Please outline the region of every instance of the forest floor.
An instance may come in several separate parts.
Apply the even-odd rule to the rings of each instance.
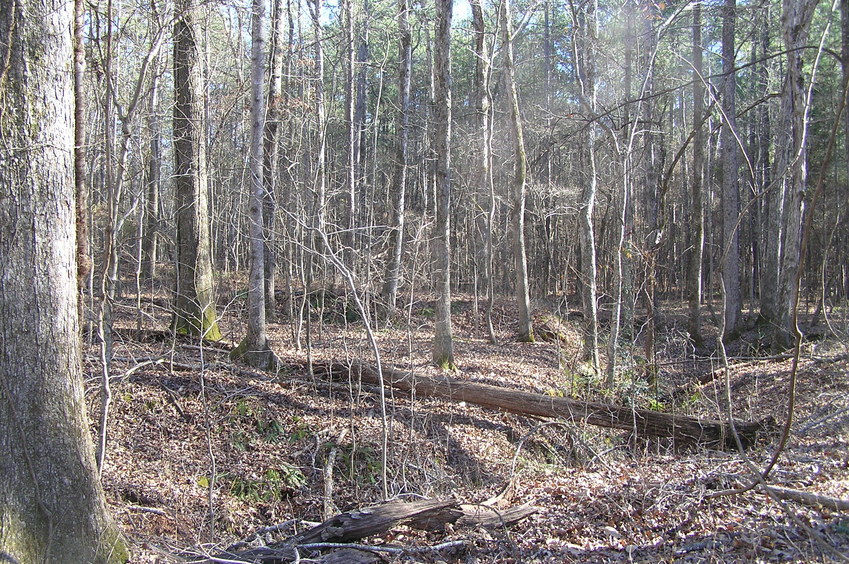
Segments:
[[[310,361],[375,360],[362,326],[336,297],[312,301],[311,353],[307,354],[305,326],[297,349],[291,322],[269,324],[272,346],[285,367],[279,374],[259,372],[229,360],[227,353],[244,335],[244,297],[236,294],[218,309],[225,338],[219,345],[168,338],[168,313],[164,297],[144,295],[140,319],[133,299],[119,303],[107,452],[103,481],[109,506],[133,546],[133,562],[185,562],[213,554],[243,540],[272,543],[337,512],[374,505],[382,500],[382,428],[379,394],[354,382],[329,382],[309,372]],[[677,453],[662,441],[631,442],[625,433],[564,421],[546,421],[463,404],[387,391],[388,440],[386,478],[390,497],[407,500],[455,497],[465,503],[480,503],[500,495],[500,507],[531,503],[539,511],[509,528],[492,530],[455,528],[427,533],[402,526],[361,543],[422,550],[382,555],[383,561],[452,562],[810,562],[839,560],[849,554],[849,513],[774,500],[758,488],[736,495],[713,495],[752,482],[752,473],[739,453],[704,449]],[[579,321],[556,317],[551,305],[536,303],[537,325],[557,326],[562,338],[556,342],[518,343],[512,301],[496,303],[494,319],[499,345],[490,344],[470,296],[458,296],[452,305],[458,378],[539,393],[615,403],[716,419],[727,417],[725,379],[716,355],[695,357],[671,304],[656,337],[658,377],[649,383],[642,349],[628,351],[614,391],[603,391],[603,380],[581,363]],[[768,478],[771,484],[849,500],[849,364],[846,344],[834,339],[805,344],[799,366],[796,404],[789,443]],[[753,341],[742,340],[733,352],[729,377],[733,412],[738,420],[786,419],[791,359],[755,355]],[[427,297],[406,298],[402,319],[376,332],[383,364],[423,374],[441,375],[429,362],[434,310]],[[89,342],[86,348],[86,387],[93,432],[98,432],[101,369],[99,347]],[[753,468],[765,468],[778,442],[768,436],[746,455]],[[283,523],[281,530],[256,537],[257,530]],[[441,551],[425,548],[449,541],[463,541]]]

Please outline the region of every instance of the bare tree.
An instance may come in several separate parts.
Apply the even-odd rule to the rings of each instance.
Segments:
[[[202,65],[198,44],[196,19],[198,9],[195,0],[177,0],[174,27],[174,52],[173,56],[175,101],[173,115],[175,171],[174,180],[176,221],[177,225],[176,240],[177,278],[174,305],[174,327],[177,332],[214,340],[221,339],[216,313],[210,243],[210,230],[208,212],[208,184],[203,102]]]
[[[75,218],[74,105],[71,73],[74,3],[54,0],[1,0],[0,9],[0,177],[0,320],[0,442],[0,559],[10,562],[125,562],[129,556],[116,528],[110,521],[98,477],[84,396],[79,335]]]
[[[481,214],[483,221],[479,229],[483,234],[483,244],[481,248],[482,277],[485,287],[487,302],[485,318],[490,341],[495,344],[496,338],[492,318],[494,300],[492,231],[495,218],[496,200],[492,161],[492,134],[491,113],[492,99],[490,89],[490,82],[492,65],[490,48],[487,41],[483,11],[480,0],[471,0],[474,33],[475,75],[475,104],[479,133],[478,141],[480,148],[480,184],[478,194],[485,193],[488,201],[485,208],[481,203],[481,209],[487,209],[486,214]]]
[[[721,140],[722,166],[722,221],[723,245],[722,278],[725,289],[724,318],[725,338],[736,333],[739,327],[742,308],[742,289],[740,285],[740,257],[738,220],[740,209],[738,153],[736,106],[736,45],[735,38],[736,0],[725,0],[723,8],[722,39],[722,65],[724,77],[721,102],[723,117]]]
[[[434,91],[435,107],[434,111],[435,129],[434,141],[436,160],[436,221],[434,227],[433,259],[434,263],[433,278],[437,294],[434,342],[432,354],[434,363],[448,369],[455,369],[451,316],[451,220],[451,170],[450,166],[451,126],[451,60],[450,47],[453,0],[436,0],[436,16],[434,40]]]
[[[510,11],[509,0],[502,0],[500,14],[504,52],[505,78],[508,97],[511,131],[514,148],[514,166],[511,191],[512,240],[515,268],[515,289],[519,312],[519,341],[534,342],[534,336],[531,315],[525,237],[525,201],[527,177],[527,162],[517,88],[515,81],[513,46],[513,29]],[[597,360],[597,342],[596,344],[596,362]]]
[[[596,111],[596,69],[594,40],[597,36],[597,20],[595,0],[572,10],[576,28],[575,54],[581,104],[590,121],[582,134],[582,155],[581,164],[586,167],[579,178],[582,186],[579,220],[580,225],[581,275],[582,301],[585,320],[584,357],[592,363],[593,368],[597,371],[600,367],[599,354],[597,296],[597,274],[595,236],[593,218],[597,188],[595,115]]]
[[[267,116],[264,133],[263,216],[265,238],[264,251],[264,286],[266,317],[268,321],[275,318],[276,301],[277,237],[275,228],[276,190],[279,176],[281,121],[283,116],[282,99],[282,89],[285,53],[283,48],[284,34],[284,25],[283,0],[274,0],[273,4],[269,86],[267,98]]]
[[[156,262],[158,250],[159,214],[161,186],[161,172],[162,160],[161,151],[162,135],[161,131],[162,121],[159,114],[160,80],[159,64],[157,64],[151,76],[149,107],[147,118],[149,136],[149,151],[146,175],[147,192],[144,211],[145,224],[142,245],[142,257],[141,272],[148,280],[153,280],[156,272]]]
[[[77,279],[79,290],[83,288],[92,268],[89,245],[89,195],[86,180],[85,117],[85,48],[84,39],[85,17],[85,6],[83,0],[74,0],[74,45],[73,49],[74,75],[74,169],[76,214],[77,250]],[[84,319],[82,305],[84,301],[80,300],[80,319],[82,324]]]
[[[689,231],[690,253],[687,276],[688,320],[688,331],[690,338],[697,347],[702,345],[700,322],[700,304],[702,292],[702,270],[704,239],[704,207],[702,191],[704,164],[704,136],[702,122],[704,110],[704,92],[701,2],[696,2],[693,7],[692,35],[693,39],[693,118],[695,130],[693,136],[693,158],[692,162],[693,174],[690,186],[691,192],[691,227]]]
[[[387,319],[392,316],[395,309],[399,282],[404,239],[406,189],[409,155],[410,103],[412,63],[412,38],[409,21],[409,0],[398,0],[399,59],[398,78],[398,105],[396,139],[396,158],[393,182],[393,191],[395,195],[394,208],[394,220],[391,234],[389,260],[387,262],[384,287],[384,295]]]
[[[267,0],[253,0],[252,28],[251,113],[250,171],[250,193],[248,201],[248,216],[250,243],[250,268],[249,273],[247,334],[239,346],[232,351],[231,356],[242,360],[255,367],[274,370],[278,365],[278,360],[269,347],[266,330],[266,310],[264,285],[265,279],[264,259],[265,255],[265,240],[263,214],[264,189],[263,180],[264,167],[263,136],[265,128],[265,64],[267,36]]]
[[[786,133],[779,138],[776,150],[776,186],[769,191],[769,209],[763,273],[761,279],[761,317],[772,330],[772,343],[775,348],[789,348],[796,330],[792,325],[791,309],[799,264],[802,219],[807,183],[807,137],[808,103],[803,72],[802,57],[817,0],[783,0],[782,33],[787,56],[786,78],[782,87],[780,121],[777,130]]]

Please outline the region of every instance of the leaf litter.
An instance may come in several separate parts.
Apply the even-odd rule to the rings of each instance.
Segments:
[[[135,318],[122,316],[112,373],[114,380],[103,483],[110,509],[134,547],[132,562],[180,562],[239,543],[272,543],[324,519],[328,510],[353,510],[381,502],[381,426],[378,394],[356,382],[328,382],[310,373],[309,360],[373,359],[360,323],[337,318],[313,319],[312,352],[293,346],[290,323],[268,324],[272,346],[286,367],[280,374],[261,373],[229,361],[222,346],[194,342],[134,339]],[[564,422],[551,422],[387,390],[389,447],[387,475],[390,495],[401,500],[455,497],[471,503],[497,498],[502,506],[531,502],[540,511],[506,530],[460,529],[434,533],[400,527],[367,543],[420,548],[452,540],[465,541],[464,550],[380,555],[386,561],[505,562],[828,562],[849,553],[849,514],[784,501],[795,520],[773,500],[757,490],[712,499],[710,494],[749,483],[751,476],[737,453],[706,450],[674,452],[661,441],[635,443],[618,432]],[[613,392],[602,391],[601,380],[581,363],[579,323],[549,315],[536,321],[558,337],[553,342],[517,343],[510,302],[497,304],[498,345],[489,343],[482,323],[475,323],[470,296],[460,296],[455,315],[455,352],[462,379],[542,393],[614,402],[720,419],[726,412],[723,377],[705,378],[717,364],[687,356],[686,340],[671,321],[658,342],[659,378],[651,383],[640,373],[646,362],[635,349]],[[800,364],[797,406],[790,445],[769,478],[773,484],[849,500],[849,364],[839,344],[809,344]],[[739,419],[784,418],[790,359],[734,361],[731,368],[732,410]],[[425,298],[406,318],[376,332],[384,364],[435,376],[440,372],[429,363],[432,322]],[[99,353],[90,342],[86,349],[87,395],[93,432],[97,432]],[[221,319],[226,342],[237,343],[244,329],[235,310]],[[768,439],[747,454],[759,469],[767,464],[776,441]],[[167,333],[168,318],[151,310],[147,330]]]

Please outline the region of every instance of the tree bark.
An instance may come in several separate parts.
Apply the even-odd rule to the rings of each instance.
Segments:
[[[722,37],[722,64],[724,77],[722,91],[722,104],[723,120],[721,138],[722,166],[722,230],[723,234],[722,263],[722,279],[725,289],[724,318],[724,339],[735,335],[739,329],[742,306],[742,289],[740,283],[740,264],[738,219],[740,211],[738,152],[738,144],[736,134],[736,45],[735,38],[736,0],[725,0],[723,12]]]
[[[263,213],[264,194],[263,175],[264,170],[263,137],[265,129],[265,64],[267,36],[267,0],[253,0],[252,27],[251,109],[250,178],[248,205],[248,215],[250,246],[250,256],[247,333],[243,341],[232,351],[231,356],[258,368],[273,370],[277,368],[278,360],[269,347],[266,330],[265,277],[264,261],[265,255],[265,239]]]
[[[581,262],[581,292],[585,324],[583,354],[585,359],[591,363],[594,370],[598,371],[600,366],[599,353],[597,296],[597,262],[593,218],[597,188],[595,115],[596,109],[596,81],[595,48],[594,41],[597,36],[595,7],[593,2],[589,2],[586,6],[581,8],[577,15],[577,29],[578,39],[575,44],[578,80],[579,84],[581,103],[590,119],[582,136],[582,164],[588,168],[581,176],[581,193],[579,219]]]
[[[434,338],[432,356],[435,364],[445,368],[454,369],[454,361],[451,316],[451,247],[450,243],[451,185],[450,151],[451,137],[451,107],[450,36],[453,0],[436,0],[437,10],[435,28],[434,69],[435,121],[434,150],[436,158],[436,219],[434,227],[433,274],[434,287],[437,294]]]
[[[525,236],[525,201],[527,177],[527,162],[517,89],[514,74],[512,17],[510,11],[509,0],[502,0],[500,13],[504,51],[505,76],[509,109],[514,158],[513,174],[511,190],[512,207],[511,216],[512,243],[515,268],[515,287],[517,303],[519,310],[519,341],[534,342],[534,337],[531,314]]]
[[[208,213],[208,187],[201,60],[197,37],[197,11],[196,0],[178,0],[175,6],[176,12],[174,27],[174,53],[173,57],[175,101],[173,115],[175,171],[174,183],[177,232],[176,237],[177,272],[176,293],[174,304],[174,328],[178,333],[198,336],[211,340],[219,340],[221,336],[216,313],[210,243],[210,229]]]
[[[74,70],[74,175],[75,186],[77,249],[77,284],[81,294],[92,268],[89,244],[89,194],[86,179],[85,107],[85,47],[84,42],[85,20],[85,7],[84,0],[74,0],[74,50],[73,54]],[[84,322],[83,308],[84,300],[80,299],[80,322]]]
[[[159,202],[161,186],[161,175],[160,171],[162,163],[161,150],[161,120],[159,114],[159,69],[155,68],[151,76],[150,105],[148,118],[148,126],[150,137],[146,179],[147,191],[144,216],[146,224],[142,244],[142,255],[143,259],[141,267],[142,275],[149,280],[153,280],[156,273],[156,261],[158,249],[159,214]]]
[[[264,291],[265,313],[267,322],[276,317],[276,295],[277,243],[278,237],[275,227],[276,194],[279,175],[280,147],[280,134],[282,115],[282,92],[284,57],[283,43],[284,33],[284,17],[282,5],[285,0],[273,0],[270,78],[267,100],[267,117],[264,130],[263,206],[264,238]]]
[[[590,402],[477,383],[446,377],[435,378],[422,374],[415,374],[384,367],[382,371],[384,384],[405,392],[414,392],[419,397],[433,397],[465,402],[488,408],[499,409],[523,415],[557,418],[609,428],[629,431],[633,438],[672,438],[677,449],[700,445],[736,450],[736,442],[726,421],[708,420],[617,405]],[[376,369],[356,361],[352,365],[328,362],[315,364],[313,369],[322,370],[330,376],[348,378],[350,374],[369,384],[380,385]],[[766,430],[770,423],[746,422],[734,422],[743,445],[753,446],[759,432]]]
[[[796,283],[796,274],[799,266],[802,220],[807,183],[807,128],[808,110],[801,49],[807,42],[809,28],[817,0],[783,0],[782,31],[787,57],[786,78],[782,88],[780,121],[776,131],[781,132],[776,151],[777,186],[769,192],[769,210],[761,302],[761,319],[772,329],[772,346],[777,349],[790,348],[795,331],[792,325],[792,304]]]
[[[493,251],[492,232],[495,219],[496,201],[492,162],[492,140],[490,79],[492,66],[490,50],[487,43],[483,11],[480,0],[471,0],[471,5],[474,31],[475,77],[475,109],[477,116],[479,131],[480,163],[480,185],[477,194],[486,193],[487,206],[481,204],[479,208],[487,210],[480,227],[483,237],[481,248],[482,277],[487,298],[485,317],[489,339],[493,344],[497,341],[492,320],[494,297],[493,268]]]
[[[320,524],[274,545],[261,547],[240,552],[219,554],[217,558],[272,564],[296,559],[295,548],[316,543],[349,543],[372,536],[382,534],[399,525],[430,531],[443,531],[449,524],[461,527],[484,527],[490,529],[503,529],[537,512],[535,506],[523,505],[501,510],[495,510],[481,504],[461,505],[457,500],[420,500],[411,502],[394,501],[371,507],[339,513]],[[354,564],[378,561],[364,557],[362,551],[353,551],[349,546],[330,554],[321,562],[343,562]]]
[[[704,83],[701,8],[701,2],[693,5],[693,22],[692,26],[693,42],[693,121],[695,128],[693,139],[693,176],[691,182],[691,220],[689,234],[690,255],[688,264],[687,281],[688,316],[687,325],[690,338],[697,347],[702,347],[700,303],[702,292],[702,269],[704,242],[704,207],[702,190],[704,174],[704,136],[702,122],[704,111]]]
[[[632,204],[632,182],[634,165],[633,150],[633,141],[636,135],[636,124],[631,124],[632,114],[629,104],[624,106],[623,111],[624,129],[627,133],[626,142],[621,155],[622,165],[621,194],[617,202],[617,240],[615,252],[615,279],[614,300],[607,353],[606,384],[609,390],[614,387],[617,367],[623,317],[632,325],[633,313],[627,314],[633,301],[630,296],[630,249],[626,246],[633,231],[633,226],[629,226],[629,209]],[[634,26],[634,4],[630,0],[624,5],[625,17],[624,94],[627,99],[631,98],[633,72],[632,68],[636,42]],[[626,333],[630,336],[631,332],[629,328]]]
[[[83,388],[77,305],[78,295],[75,229],[74,86],[72,79],[74,3],[53,0],[0,0],[0,186],[0,356],[0,499],[0,559],[11,562],[125,562],[129,555],[106,511],[104,495],[97,474]]]
[[[347,156],[346,183],[347,194],[346,227],[343,233],[342,242],[344,246],[343,255],[345,259],[345,263],[355,270],[356,257],[354,252],[356,219],[357,161],[358,137],[356,123],[356,50],[355,0],[344,0],[345,28],[346,81],[345,88],[345,116],[347,131],[347,143],[346,152]]]
[[[398,106],[396,140],[396,160],[393,181],[393,190],[395,194],[393,227],[390,236],[390,252],[387,264],[384,287],[384,294],[387,320],[393,315],[396,305],[403,250],[405,218],[407,174],[408,169],[411,80],[412,62],[412,38],[409,21],[409,0],[398,0],[399,58]]]

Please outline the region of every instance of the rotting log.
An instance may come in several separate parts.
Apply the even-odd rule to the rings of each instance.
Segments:
[[[434,377],[423,374],[416,374],[384,367],[382,377],[384,384],[399,390],[412,393],[420,397],[432,397],[465,402],[483,407],[503,410],[523,415],[563,419],[569,421],[628,431],[633,438],[671,438],[676,448],[688,448],[696,445],[725,449],[736,449],[736,444],[729,424],[725,421],[705,419],[597,402],[588,402],[461,380],[446,376]],[[347,377],[351,375],[368,384],[380,384],[380,377],[374,367],[357,361],[349,364],[327,362],[314,364],[314,370],[325,373],[332,377]],[[757,422],[735,421],[734,426],[744,447],[752,446],[760,433],[769,431],[769,421]]]
[[[457,506],[457,501],[424,500],[410,503],[402,502],[394,502],[360,510],[341,513],[334,516],[320,524],[291,538],[288,542],[298,545],[322,542],[346,543],[386,532],[395,525],[413,522],[429,521],[432,516],[445,514],[445,510]],[[459,518],[458,514],[453,520]]]
[[[368,508],[338,514],[318,525],[276,544],[237,552],[225,552],[206,562],[216,562],[225,558],[229,561],[250,562],[265,564],[281,564],[298,559],[297,549],[309,549],[318,546],[326,550],[331,543],[350,543],[368,537],[385,533],[399,524],[432,531],[445,529],[448,524],[464,527],[481,526],[487,528],[505,527],[513,524],[538,511],[533,506],[523,505],[498,511],[482,505],[462,505],[456,500],[422,500],[413,502],[395,501]],[[341,551],[351,550],[350,545],[343,545],[341,549],[326,555],[321,562],[372,562],[367,553],[360,550],[345,553]],[[404,548],[394,548],[400,554]],[[364,551],[368,551],[368,547],[363,546]]]

